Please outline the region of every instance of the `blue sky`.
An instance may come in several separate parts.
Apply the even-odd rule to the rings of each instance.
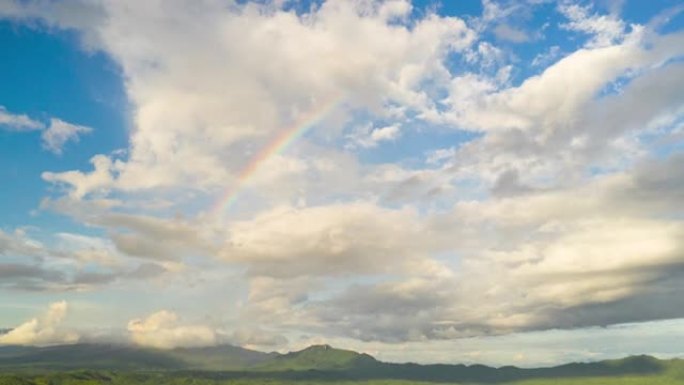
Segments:
[[[367,351],[385,359],[535,365],[645,353],[667,356],[680,354],[670,337],[684,331],[681,276],[684,251],[682,217],[684,114],[684,9],[675,0],[514,1],[411,2],[407,0],[180,2],[168,4],[104,1],[37,2],[8,0],[0,3],[0,179],[0,326],[13,330],[0,336],[0,344],[45,345],[78,341],[117,341],[164,348],[229,343],[265,350],[290,350],[321,342]],[[286,129],[312,127],[295,141]],[[635,343],[618,343],[627,329]],[[232,191],[238,191],[234,205],[224,204]]]
[[[96,134],[83,136],[78,143],[69,145],[69,150],[58,156],[40,149],[40,133],[19,134],[2,130],[1,153],[3,179],[12,180],[1,191],[0,207],[5,214],[2,225],[12,227],[30,225],[37,219],[32,219],[30,214],[49,190],[40,177],[43,171],[64,171],[83,167],[94,154],[110,152],[125,147],[127,142],[127,103],[118,66],[101,53],[85,52],[80,48],[77,36],[73,32],[40,30],[5,20],[0,25],[0,40],[7,51],[0,65],[3,76],[1,92],[2,105],[9,111],[18,111],[40,120],[47,120],[51,117],[59,117],[64,120],[96,128]],[[56,221],[55,228],[65,226],[64,218],[52,217],[47,213],[38,221]]]

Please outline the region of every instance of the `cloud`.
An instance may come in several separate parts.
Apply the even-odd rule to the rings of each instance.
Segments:
[[[81,291],[90,290],[124,281],[158,278],[173,269],[173,263],[162,263],[139,262],[130,260],[116,250],[116,246],[110,241],[102,238],[66,233],[56,233],[57,242],[50,242],[49,247],[36,241],[21,230],[17,230],[12,233],[5,233],[0,230],[0,256],[7,260],[0,262],[0,288],[9,290],[32,291]]]
[[[30,118],[26,115],[15,115],[10,113],[2,106],[0,106],[0,128],[8,129],[11,131],[42,131],[41,136],[43,144],[43,148],[57,155],[62,154],[64,146],[68,141],[77,142],[80,135],[89,133],[94,130],[89,127],[68,123],[60,119],[52,118],[48,125]]]
[[[58,119],[52,118],[49,125],[43,132],[41,136],[44,148],[57,155],[62,154],[64,145],[70,141],[78,141],[80,135],[92,132],[92,128],[68,123]]]
[[[127,329],[133,342],[139,345],[152,347],[162,349],[168,349],[176,347],[186,347],[216,345],[218,338],[216,331],[206,326],[200,325],[180,325],[178,316],[173,312],[165,310],[161,310],[143,319],[134,319],[129,322]]]
[[[41,175],[44,180],[50,182],[57,184],[64,184],[71,188],[69,195],[76,199],[82,199],[87,193],[107,191],[107,189],[113,182],[112,170],[115,166],[109,157],[102,155],[96,155],[90,161],[94,169],[91,173],[86,173],[79,171],[71,171],[59,173],[45,172]]]
[[[565,1],[561,4],[558,9],[569,21],[560,27],[572,31],[581,32],[590,35],[591,39],[586,45],[589,47],[597,47],[608,46],[620,42],[626,35],[626,23],[620,19],[614,14],[600,15],[596,13],[592,13],[591,5],[584,6]]]
[[[60,328],[62,322],[67,313],[68,306],[66,301],[56,302],[51,304],[47,312],[41,318],[34,318],[12,329],[7,333],[0,335],[0,344],[9,345],[35,345],[40,346],[75,343],[79,340],[79,335],[72,331],[67,331]]]
[[[4,128],[13,131],[21,132],[30,131],[42,131],[41,136],[43,148],[53,153],[58,155],[62,154],[64,145],[70,141],[78,142],[80,135],[92,132],[92,128],[68,123],[62,120],[55,118],[50,119],[48,126],[42,122],[34,120],[26,115],[17,115],[9,113],[3,106],[0,106],[0,128]]]
[[[8,112],[6,108],[0,105],[0,127],[12,131],[31,131],[42,130],[44,126],[41,122],[32,119],[26,115],[18,115]]]
[[[164,17],[159,17],[160,8],[133,2],[80,3],[82,12],[107,15],[107,22],[81,23],[67,11],[75,6],[54,4],[41,8],[35,4],[11,3],[3,12],[15,18],[40,18],[57,27],[79,29],[97,48],[107,52],[121,67],[127,80],[126,91],[136,110],[128,159],[120,164],[108,187],[116,187],[125,191],[186,185],[206,188],[224,184],[237,174],[248,158],[243,155],[253,146],[261,147],[279,130],[328,100],[353,95],[338,106],[330,119],[334,122],[346,121],[352,110],[366,110],[381,116],[389,114],[384,107],[391,103],[409,110],[427,110],[435,101],[424,85],[449,75],[444,63],[450,53],[463,50],[474,40],[474,34],[461,19],[430,14],[419,20],[402,21],[412,7],[408,1],[372,2],[353,2],[333,0],[300,15],[271,6],[251,3],[226,7],[210,2],[178,2],[163,8]],[[62,178],[54,174],[51,178],[73,185],[83,195],[90,191],[87,177],[71,174]],[[232,39],[237,32],[246,39]],[[340,131],[333,122],[330,132]],[[340,63],[340,57],[351,58]]]
[[[46,290],[59,287],[66,282],[66,277],[63,271],[43,267],[38,265],[28,265],[16,263],[4,263],[0,265],[0,276],[3,282],[0,287],[18,290],[26,290],[35,291]]]
[[[503,173],[513,168],[520,171],[521,183],[544,188],[544,183],[580,183],[589,169],[600,169],[606,171],[623,169],[645,153],[638,136],[681,115],[681,99],[675,92],[681,85],[674,81],[682,65],[668,61],[682,54],[681,45],[684,35],[677,33],[652,38],[635,31],[623,43],[602,48],[582,49],[568,55],[544,70],[540,75],[527,78],[521,85],[497,90],[496,82],[470,75],[457,76],[453,82],[454,90],[448,102],[454,107],[443,115],[450,121],[482,133],[482,136],[461,146],[450,161],[446,162],[459,177],[472,177],[488,181],[490,185]],[[647,88],[654,95],[663,95],[645,100],[640,97]],[[554,177],[561,174],[567,177],[561,178]]]
[[[357,279],[362,271],[375,278],[340,286],[310,279],[331,273],[316,268],[315,257],[325,255],[324,251],[298,254],[312,266],[294,280],[286,274],[274,274],[269,278],[256,277],[251,286],[246,315],[268,326],[283,325],[315,331],[323,335],[333,335],[369,341],[399,342],[450,339],[562,328],[575,328],[683,317],[682,307],[671,305],[678,302],[684,288],[680,283],[684,269],[684,226],[677,218],[684,189],[678,170],[681,154],[663,161],[644,161],[631,172],[604,176],[578,187],[547,190],[527,190],[482,201],[460,202],[450,215],[415,217],[410,221],[419,224],[420,233],[447,244],[443,249],[458,253],[460,262],[455,266],[436,262],[401,268],[401,264],[409,259],[399,251],[390,251],[395,260],[387,259],[388,271],[374,269],[372,264],[384,261],[372,252],[355,252],[366,260],[365,270],[353,270]],[[358,234],[392,234],[392,224],[377,224],[379,230],[354,232]],[[437,253],[427,244],[409,246],[419,255],[433,256]],[[325,265],[335,267],[334,272],[344,272],[345,268],[333,259]],[[275,265],[271,270],[293,269]],[[380,235],[377,244],[387,245]],[[396,232],[399,240],[409,237]],[[391,223],[406,226],[395,218]],[[274,236],[275,231],[264,229]]]
[[[393,125],[375,128],[372,124],[368,124],[359,127],[351,134],[348,137],[350,142],[349,147],[353,148],[357,146],[363,148],[370,148],[377,147],[382,142],[393,141],[399,138],[401,134],[400,127],[397,125]]]
[[[437,251],[444,247],[444,241],[429,228],[430,224],[423,222],[414,210],[389,210],[364,202],[301,208],[283,207],[265,212],[247,221],[239,221],[232,224],[229,230],[229,240],[220,251],[220,255],[227,260],[249,264],[251,274],[272,276],[325,275],[336,275],[398,272],[417,268],[440,269],[431,263],[427,257],[430,251]]]
[[[507,24],[499,24],[494,30],[494,34],[498,39],[508,41],[515,43],[522,43],[526,42],[530,40],[530,38],[526,32],[522,30],[516,29],[511,26]]]
[[[288,342],[287,338],[279,334],[261,329],[241,329],[234,332],[231,339],[232,343],[236,344],[236,345],[248,348],[259,348],[261,349],[277,347],[281,347],[287,344]]]

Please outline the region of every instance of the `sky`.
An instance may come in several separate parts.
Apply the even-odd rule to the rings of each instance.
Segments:
[[[118,342],[160,348],[233,344],[264,351],[290,351],[320,342],[369,353],[383,360],[533,366],[646,354],[662,357],[681,356],[684,321],[684,8],[677,0],[513,1],[297,0],[150,0],[0,0],[0,330],[0,344],[47,345],[79,342]]]

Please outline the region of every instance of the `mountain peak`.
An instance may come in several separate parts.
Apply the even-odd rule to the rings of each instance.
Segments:
[[[370,355],[349,350],[335,348],[327,344],[320,344],[318,345],[312,345],[302,350],[291,352],[278,357],[274,360],[265,364],[262,368],[270,370],[343,370],[350,369],[377,363],[377,361]]]
[[[324,344],[314,344],[316,345],[311,345],[304,349],[300,351],[320,351],[335,350],[339,350],[341,349],[336,349],[331,346],[332,345]]]

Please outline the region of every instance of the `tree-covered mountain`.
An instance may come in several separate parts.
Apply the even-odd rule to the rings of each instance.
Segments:
[[[646,355],[589,363],[574,363],[548,368],[526,369],[509,366],[498,368],[481,365],[455,365],[439,364],[429,365],[389,363],[379,361],[369,355],[348,350],[337,349],[327,345],[312,346],[303,350],[284,354],[259,352],[229,345],[199,348],[182,348],[163,350],[121,345],[91,344],[76,344],[47,347],[29,347],[7,346],[0,347],[0,373],[16,373],[22,380],[40,373],[71,379],[69,373],[88,371],[87,376],[115,376],[107,380],[93,383],[115,382],[112,378],[139,378],[135,381],[125,383],[172,383],[179,379],[191,379],[211,384],[240,379],[247,381],[262,379],[285,381],[400,381],[458,383],[510,383],[524,381],[539,383],[552,379],[585,380],[589,383],[595,379],[636,378],[649,382],[632,382],[636,384],[659,383],[684,383],[684,360],[661,360]]]
[[[276,356],[272,359],[256,367],[255,369],[273,371],[284,371],[291,370],[295,371],[310,370],[318,370],[322,371],[337,370],[354,370],[377,367],[379,363],[376,359],[369,355],[348,350],[336,349],[328,345],[313,345],[303,350]]]
[[[44,347],[34,347],[0,346],[0,369],[21,368],[52,370],[72,370],[91,369],[126,370],[239,370],[268,361],[273,358],[273,354],[259,352],[229,345],[195,348],[179,348],[168,350],[145,348],[127,345],[107,344],[75,344]]]

